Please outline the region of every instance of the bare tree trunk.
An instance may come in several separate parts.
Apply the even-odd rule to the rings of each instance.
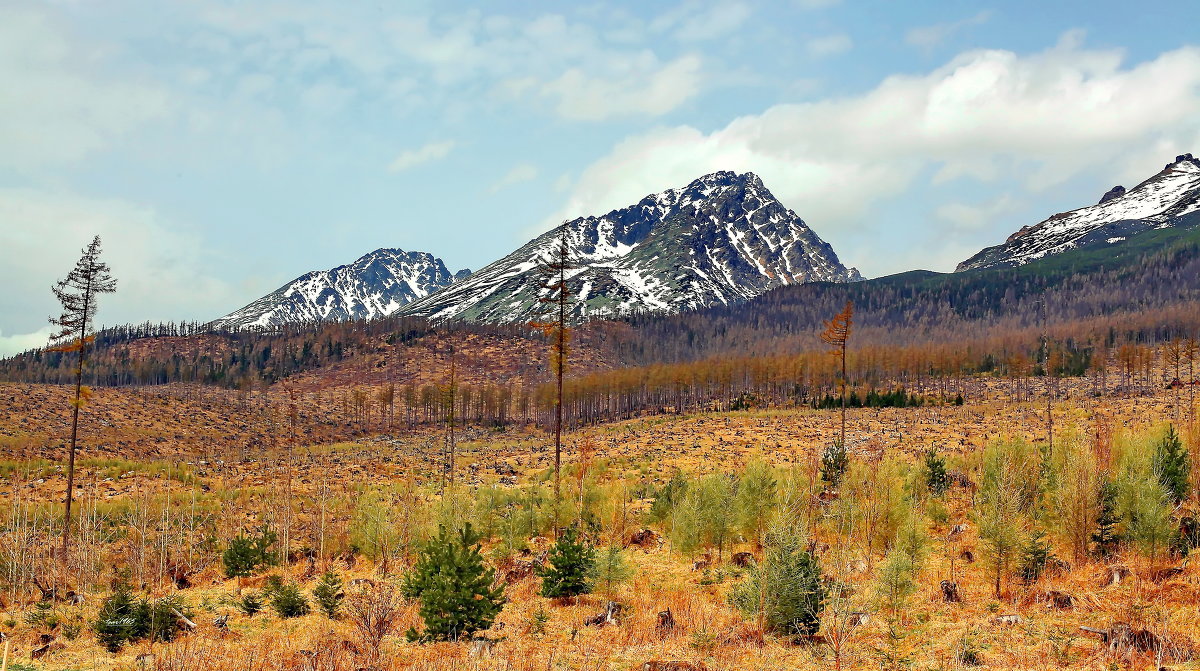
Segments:
[[[76,380],[72,416],[72,426],[68,462],[67,485],[63,530],[62,557],[63,566],[67,565],[71,530],[71,511],[73,499],[75,461],[77,446],[78,424],[81,401],[82,379],[86,345],[87,317],[90,306],[90,294],[91,282],[89,278],[84,295],[83,316],[79,334],[79,350],[76,373]]]

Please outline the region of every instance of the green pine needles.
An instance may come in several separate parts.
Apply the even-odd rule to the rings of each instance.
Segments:
[[[110,652],[118,652],[124,644],[144,639],[167,642],[173,640],[182,628],[177,613],[186,613],[186,607],[178,597],[174,596],[153,600],[136,598],[128,584],[119,584],[110,596],[106,598],[98,612],[93,628],[99,642]]]
[[[1183,445],[1173,425],[1169,425],[1162,439],[1157,444],[1153,458],[1153,469],[1163,487],[1171,498],[1173,503],[1178,504],[1187,498],[1189,491],[1189,475],[1190,465],[1188,451]]]
[[[844,443],[837,441],[825,448],[822,454],[820,468],[821,479],[834,487],[838,486],[846,473],[849,463],[849,457]]]
[[[309,602],[297,586],[291,583],[287,583],[274,590],[271,599],[271,605],[280,618],[287,619],[307,615],[311,609]]]
[[[543,596],[551,598],[571,597],[592,592],[591,578],[596,561],[594,547],[579,538],[577,532],[573,527],[564,530],[548,556],[549,567],[538,571],[543,580],[541,592]]]
[[[1018,572],[1023,582],[1027,585],[1033,584],[1041,577],[1052,557],[1051,547],[1045,536],[1045,532],[1036,528],[1030,535],[1022,551]]]
[[[751,569],[748,578],[735,587],[730,596],[732,604],[748,615],[757,615],[761,617],[766,630],[790,637],[812,636],[820,629],[820,616],[828,596],[828,589],[823,579],[818,558],[805,550],[801,537],[792,530],[768,533],[764,561]]]
[[[252,575],[257,569],[276,563],[276,555],[271,549],[277,540],[276,533],[264,527],[257,537],[248,537],[240,534],[231,541],[229,546],[222,555],[225,572],[228,578],[242,577]]]
[[[1105,479],[1100,483],[1098,495],[1099,510],[1096,518],[1095,527],[1090,539],[1094,546],[1094,552],[1101,557],[1109,557],[1114,553],[1121,542],[1122,538],[1118,529],[1119,517],[1117,509],[1117,501],[1118,491],[1116,485],[1110,480]]]
[[[332,619],[337,618],[340,605],[344,598],[343,582],[336,572],[330,571],[323,575],[319,583],[313,591],[314,598],[325,615]]]
[[[425,542],[414,569],[406,576],[401,591],[406,598],[418,599],[421,604],[419,611],[425,626],[423,633],[410,628],[406,635],[410,641],[454,641],[491,626],[505,603],[504,584],[493,586],[496,571],[485,566],[480,550],[481,536],[468,524],[455,534],[441,526],[437,537]]]
[[[930,448],[925,454],[926,482],[929,492],[935,496],[942,496],[949,488],[950,483],[946,468],[945,460],[934,448]]]

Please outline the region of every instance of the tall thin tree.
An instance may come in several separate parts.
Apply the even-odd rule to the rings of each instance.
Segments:
[[[820,337],[823,342],[833,347],[830,353],[840,358],[840,382],[841,407],[840,430],[840,444],[844,447],[846,443],[847,374],[847,345],[852,330],[853,304],[848,299],[842,311],[829,320],[825,322],[825,328]]]
[[[556,391],[553,410],[554,448],[554,535],[557,540],[559,525],[559,511],[561,500],[561,489],[560,474],[564,397],[563,386],[568,350],[568,314],[570,295],[567,273],[576,267],[570,262],[569,229],[565,223],[560,228],[559,240],[552,259],[540,266],[539,273],[543,280],[544,293],[538,300],[551,308],[552,320],[548,322],[540,322],[533,324],[551,338],[552,365],[555,377]]]
[[[77,446],[80,409],[88,393],[82,384],[84,368],[90,346],[95,340],[91,333],[99,294],[116,292],[116,280],[110,276],[110,267],[100,260],[101,240],[97,235],[90,244],[82,250],[82,255],[68,275],[53,286],[52,291],[64,309],[59,317],[50,317],[49,322],[60,328],[52,337],[52,350],[77,354],[74,396],[72,402],[72,420],[68,462],[62,547],[62,562],[67,561],[71,530],[71,511],[73,499],[75,458]]]
[[[455,434],[456,422],[456,405],[458,395],[456,365],[456,348],[452,343],[449,349],[449,374],[445,402],[447,423],[446,444],[447,461],[445,465],[446,472],[443,479],[443,491],[445,491],[447,479],[451,490],[453,490],[456,453],[456,438]]]
[[[1053,451],[1054,423],[1053,425],[1052,402],[1054,391],[1051,379],[1055,372],[1052,368],[1050,358],[1050,341],[1047,328],[1047,308],[1044,297],[1038,299],[1038,316],[1041,328],[1040,343],[1043,372],[1046,388],[1046,401],[1047,433],[1049,450]]]

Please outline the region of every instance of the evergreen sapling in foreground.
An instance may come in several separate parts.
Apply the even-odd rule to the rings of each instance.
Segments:
[[[402,586],[403,596],[421,601],[419,613],[424,623],[423,633],[410,628],[406,637],[411,641],[441,640],[452,641],[467,637],[476,631],[489,628],[505,603],[503,584],[492,587],[496,571],[485,566],[480,549],[481,536],[468,524],[454,535],[442,526],[437,537],[426,542],[413,569],[406,577]]]
[[[579,538],[576,528],[566,528],[548,555],[548,567],[537,571],[543,580],[541,592],[543,596],[551,598],[571,597],[591,592],[592,587],[590,579],[595,563],[595,549]]]

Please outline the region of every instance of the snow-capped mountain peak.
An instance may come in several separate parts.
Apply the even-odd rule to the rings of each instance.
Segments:
[[[286,323],[364,319],[390,315],[412,301],[422,298],[469,275],[469,270],[451,274],[441,259],[424,252],[407,252],[401,249],[385,248],[366,254],[352,263],[327,270],[309,272],[242,308],[211,323],[214,329],[264,328]]]
[[[554,259],[565,235],[569,253],[573,319],[610,318],[641,312],[671,312],[745,300],[777,286],[812,281],[849,281],[861,278],[856,270],[843,267],[834,253],[795,213],[781,205],[754,174],[722,171],[700,177],[685,186],[648,195],[635,204],[600,216],[580,217],[546,233],[502,259],[478,271],[467,280],[405,307],[403,313],[446,319],[500,322],[536,321],[544,306],[538,300],[547,294],[536,269]]]
[[[1023,227],[1007,239],[1003,244],[987,248],[959,265],[957,271],[991,267],[1019,266],[1044,257],[1091,244],[1109,244],[1146,229],[1192,224],[1200,210],[1200,161],[1189,153],[1178,156],[1161,171],[1127,191],[1119,186],[1105,193],[1098,204],[1054,215],[1036,225]]]

